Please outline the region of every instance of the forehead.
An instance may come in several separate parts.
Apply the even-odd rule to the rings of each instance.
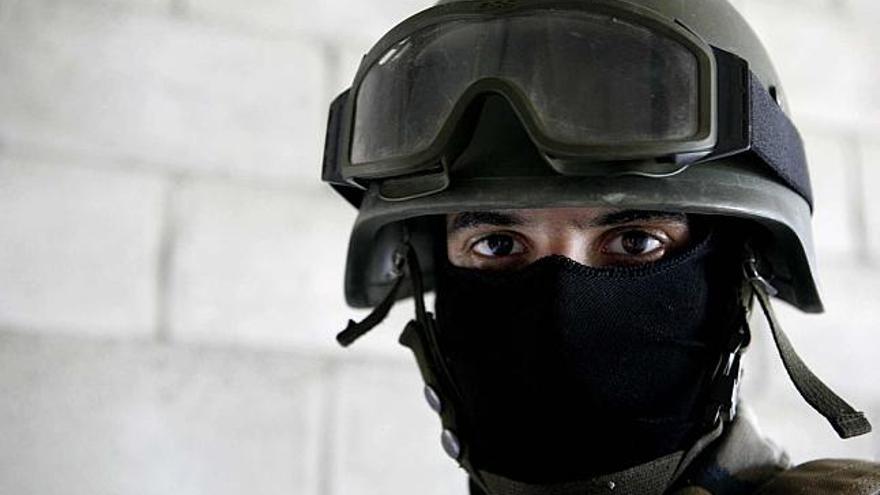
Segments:
[[[481,211],[466,211],[448,214],[446,220],[448,230],[453,231],[484,226],[521,226],[566,225],[582,228],[623,224],[635,221],[661,221],[686,222],[687,218],[682,212],[665,211],[631,210],[600,207],[571,207],[566,208],[526,209]]]

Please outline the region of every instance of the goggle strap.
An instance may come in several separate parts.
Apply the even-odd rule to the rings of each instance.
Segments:
[[[351,87],[336,97],[330,105],[326,134],[322,170],[322,181],[332,184],[352,186],[342,176],[340,155],[341,151],[341,142],[344,111],[349,98]]]
[[[770,166],[779,177],[791,188],[800,194],[808,203],[812,210],[813,202],[812,191],[802,139],[797,129],[768,91],[763,86],[755,74],[750,74],[751,150]]]

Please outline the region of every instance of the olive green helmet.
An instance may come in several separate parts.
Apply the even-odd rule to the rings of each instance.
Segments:
[[[802,144],[784,106],[781,83],[761,42],[745,20],[726,0],[575,0],[445,0],[394,27],[364,58],[354,82],[331,106],[322,178],[360,210],[350,240],[345,279],[346,302],[355,307],[376,307],[398,276],[394,252],[405,240],[417,250],[428,290],[432,285],[435,228],[427,217],[461,211],[584,206],[670,211],[737,218],[752,226],[761,273],[778,292],[778,297],[807,312],[823,311],[817,289],[811,223],[812,198]],[[488,95],[508,104],[537,152],[510,165],[467,151],[474,141],[474,123]]]

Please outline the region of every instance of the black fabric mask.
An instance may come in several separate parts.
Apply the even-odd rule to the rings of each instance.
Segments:
[[[525,482],[546,483],[586,479],[640,464],[684,448],[701,433],[702,398],[728,332],[736,322],[736,265],[715,248],[709,235],[688,250],[649,265],[633,267],[590,268],[560,256],[546,257],[516,272],[490,272],[449,266],[438,271],[436,306],[439,346],[461,397],[462,441],[469,445],[471,462],[480,469]]]

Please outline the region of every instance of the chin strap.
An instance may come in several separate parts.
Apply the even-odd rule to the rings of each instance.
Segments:
[[[455,403],[461,403],[461,397],[449,371],[446,367],[437,336],[434,316],[427,311],[424,299],[423,275],[415,249],[405,240],[394,254],[394,279],[388,293],[369,315],[359,322],[349,320],[347,327],[335,338],[345,348],[382,322],[387,316],[397,297],[404,280],[408,276],[412,285],[415,307],[415,318],[407,324],[398,341],[413,352],[425,384],[424,395],[429,405],[440,417],[442,424],[441,443],[444,449],[468,474],[472,483],[485,492],[490,493],[482,475],[470,462],[469,447],[465,440],[471,436],[468,426],[456,413]]]
[[[467,441],[472,435],[471,430],[465,420],[456,413],[457,409],[456,405],[462,402],[461,395],[446,364],[436,331],[436,322],[434,316],[426,310],[424,299],[424,289],[421,268],[415,251],[411,245],[406,245],[406,262],[412,283],[415,306],[415,318],[408,323],[399,337],[400,344],[410,349],[413,353],[425,384],[424,389],[425,398],[430,408],[440,416],[442,427],[441,444],[445,452],[467,472],[472,483],[487,493],[491,493],[483,476],[471,462],[470,449]]]
[[[743,373],[742,362],[742,356],[751,341],[751,331],[748,321],[748,316],[750,312],[751,291],[749,282],[743,279],[736,291],[738,311],[732,318],[732,328],[726,329],[727,339],[723,346],[719,348],[720,356],[709,384],[703,421],[704,431],[710,431],[734,420],[737,413],[739,398],[739,389]]]
[[[405,270],[407,262],[407,249],[411,250],[413,248],[407,244],[394,253],[393,261],[394,271],[394,279],[391,287],[386,295],[383,299],[373,310],[369,315],[359,322],[350,319],[345,329],[336,335],[336,340],[341,346],[347,347],[378,325],[385,319],[396,301],[399,290],[406,275]]]
[[[754,295],[757,299],[768,322],[779,353],[789,377],[800,394],[814,409],[827,419],[841,438],[849,438],[869,433],[872,427],[862,412],[856,410],[827,387],[806,365],[798,355],[778,322],[770,302],[770,297],[776,294],[775,288],[761,276],[757,269],[757,262],[754,256],[748,255],[744,265],[745,275]]]

